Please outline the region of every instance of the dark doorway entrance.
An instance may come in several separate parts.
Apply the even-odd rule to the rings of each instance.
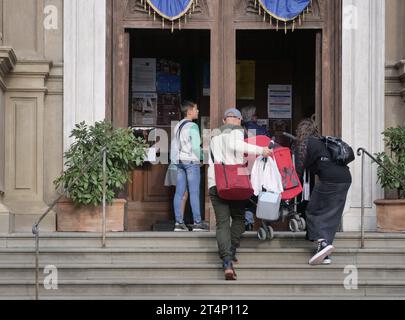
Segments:
[[[201,129],[209,124],[210,110],[210,30],[181,30],[173,33],[169,30],[151,29],[128,29],[130,39],[129,86],[129,107],[128,114],[129,126],[139,130],[149,132],[158,129],[166,131],[169,143],[172,138],[172,121],[181,121],[180,106],[181,101],[188,100],[196,102],[199,106],[200,116],[198,123]],[[168,164],[156,164],[146,163],[143,168],[133,172],[133,183],[129,189],[128,231],[148,231],[159,225],[170,225],[169,221],[174,220],[173,206],[172,204],[174,188],[165,186],[165,177],[168,168]],[[205,173],[202,167],[201,196],[201,212],[205,213]],[[190,208],[186,205],[185,223],[192,223]],[[146,98],[152,101],[146,112],[142,108],[142,100]],[[154,71],[155,85],[151,81],[150,70]],[[169,153],[170,146],[160,151]],[[146,65],[142,72],[142,63]],[[171,159],[169,154],[166,159]]]
[[[237,107],[242,108],[248,106],[253,106],[257,107],[258,118],[269,121],[269,130],[281,144],[288,144],[288,141],[280,134],[283,130],[293,134],[297,125],[301,119],[314,116],[316,112],[316,30],[298,30],[288,33],[266,30],[239,30],[237,34],[236,46],[237,74]],[[275,85],[291,86],[292,102],[290,115],[277,111],[276,101],[271,95]],[[243,77],[251,77],[255,84],[249,88]],[[271,103],[270,110],[275,108],[276,112],[269,113],[269,103]],[[280,103],[285,103],[286,99],[280,99]],[[287,104],[283,106],[288,110]]]

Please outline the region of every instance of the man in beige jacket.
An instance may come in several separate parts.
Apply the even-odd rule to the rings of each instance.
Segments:
[[[241,237],[245,230],[245,210],[246,201],[227,201],[220,198],[217,191],[215,175],[214,162],[210,158],[210,165],[208,171],[208,178],[209,194],[215,211],[216,219],[216,234],[220,258],[222,259],[226,280],[236,280],[237,278],[233,265],[236,261],[236,250],[239,246]],[[220,129],[220,133],[212,139],[210,147],[216,163],[224,163],[228,165],[243,164],[245,153],[267,157],[271,155],[272,151],[268,148],[264,148],[245,143],[244,138],[244,130],[241,124],[242,116],[239,110],[235,109],[230,109],[225,112],[223,121],[224,125]]]

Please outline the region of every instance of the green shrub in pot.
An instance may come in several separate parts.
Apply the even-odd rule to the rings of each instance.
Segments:
[[[130,179],[130,173],[134,168],[143,164],[146,154],[147,145],[144,139],[135,137],[131,129],[118,128],[114,128],[110,122],[102,121],[90,126],[83,122],[76,125],[71,134],[71,138],[74,138],[74,142],[65,154],[65,170],[59,178],[54,182],[57,188],[61,187],[67,191],[67,196],[76,205],[90,205],[97,206],[102,204],[103,196],[103,174],[102,155],[100,154],[105,146],[107,150],[106,197],[107,204],[111,204],[116,196],[125,186]],[[85,168],[89,163],[93,163],[84,173],[83,172]]]

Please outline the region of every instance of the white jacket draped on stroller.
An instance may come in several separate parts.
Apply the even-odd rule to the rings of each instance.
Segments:
[[[277,165],[274,159],[268,158],[258,157],[255,162],[251,174],[251,181],[255,196],[259,196],[259,195],[264,189],[265,191],[280,194],[284,192],[282,178]]]

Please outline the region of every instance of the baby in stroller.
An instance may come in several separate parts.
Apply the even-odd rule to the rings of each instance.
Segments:
[[[300,232],[306,230],[306,224],[305,220],[297,211],[298,202],[297,197],[302,193],[303,189],[295,169],[291,149],[276,145],[271,139],[266,136],[257,136],[252,138],[246,139],[247,143],[254,144],[260,146],[272,146],[274,154],[272,158],[268,159],[264,159],[260,157],[255,160],[252,170],[252,174],[251,178],[256,197],[251,198],[252,206],[250,212],[256,206],[256,217],[261,219],[262,225],[258,231],[258,238],[263,241],[268,239],[270,240],[274,238],[274,231],[270,224],[272,222],[289,220],[289,227],[292,232]]]

